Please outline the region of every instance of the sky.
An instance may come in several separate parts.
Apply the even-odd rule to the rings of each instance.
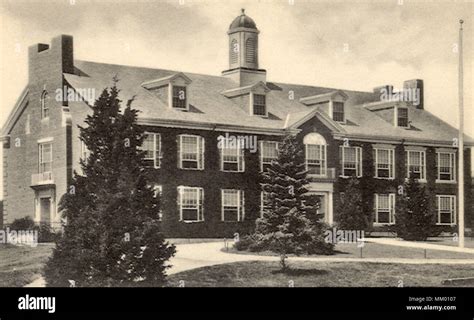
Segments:
[[[473,2],[459,0],[443,1],[381,0],[368,1],[314,0],[251,1],[183,0],[130,0],[126,1],[72,0],[40,1],[0,0],[0,125],[4,123],[16,100],[27,83],[27,47],[36,43],[50,43],[51,38],[62,33],[74,36],[74,59],[129,65],[161,68],[217,75],[228,67],[228,43],[226,32],[232,20],[245,8],[246,14],[254,19],[260,32],[259,41],[259,66],[267,70],[267,79],[271,81],[368,91],[377,86],[390,84],[399,89],[405,79],[423,79],[425,88],[425,108],[454,126],[458,126],[458,40],[459,18],[464,19],[465,132],[474,137],[473,76]]]

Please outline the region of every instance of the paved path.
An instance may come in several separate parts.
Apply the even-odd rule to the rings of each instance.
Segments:
[[[257,255],[228,253],[222,250],[224,247],[224,241],[215,241],[215,242],[180,244],[176,244],[177,253],[170,261],[171,267],[167,273],[171,274],[202,267],[244,261],[278,261],[280,257],[274,256],[263,256]],[[456,247],[444,245],[425,243],[412,242],[388,238],[367,238],[366,241],[379,244],[415,248],[456,252],[469,253],[473,253],[473,259],[423,259],[401,258],[350,258],[330,256],[306,257],[291,257],[287,259],[291,261],[338,262],[360,262],[383,263],[418,264],[474,264],[474,249],[470,248],[465,248],[461,249]],[[43,278],[40,277],[24,287],[44,287],[45,283]]]
[[[366,238],[366,242],[376,243],[386,245],[415,248],[422,249],[436,250],[441,251],[446,251],[462,253],[469,253],[474,254],[474,248],[461,248],[453,246],[423,242],[405,241],[400,239],[394,238]]]

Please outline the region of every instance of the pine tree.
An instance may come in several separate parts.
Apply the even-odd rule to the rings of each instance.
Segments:
[[[284,139],[280,146],[277,160],[272,162],[271,166],[262,175],[262,189],[268,195],[265,200],[263,217],[257,220],[256,230],[253,238],[260,242],[263,249],[269,249],[276,252],[280,255],[280,261],[282,269],[287,269],[286,259],[288,254],[331,254],[334,246],[325,242],[324,233],[326,226],[321,222],[314,218],[314,203],[305,202],[308,198],[306,185],[309,183],[301,146],[294,136],[288,135]]]
[[[78,286],[162,286],[165,280],[166,261],[175,254],[175,247],[166,243],[159,227],[159,198],[155,196],[152,187],[148,184],[142,164],[144,152],[139,149],[144,139],[144,132],[136,123],[138,111],[130,107],[131,99],[122,114],[116,81],[112,88],[104,90],[95,103],[92,114],[86,117],[87,127],[80,127],[80,138],[86,145],[91,155],[85,160],[81,160],[82,175],[75,172],[67,193],[61,199],[60,205],[65,223],[63,235],[57,242],[52,256],[47,263],[44,271],[47,284],[53,286],[68,286],[72,280]]]
[[[369,227],[369,219],[363,208],[363,200],[359,180],[353,176],[348,182],[345,178],[343,183],[347,183],[344,190],[339,199],[336,212],[336,220],[339,229],[346,230],[367,230]]]
[[[405,240],[423,241],[435,233],[435,216],[431,209],[428,196],[424,186],[422,186],[412,174],[406,183],[403,186],[402,194],[398,195],[396,204],[395,225],[395,231],[397,232],[397,236]]]

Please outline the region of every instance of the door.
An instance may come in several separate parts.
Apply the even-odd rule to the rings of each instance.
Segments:
[[[40,222],[43,223],[48,223],[49,225],[51,218],[51,198],[49,197],[43,197],[45,198],[40,198]]]

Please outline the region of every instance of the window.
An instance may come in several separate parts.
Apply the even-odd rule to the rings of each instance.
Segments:
[[[256,61],[256,42],[254,38],[248,38],[245,43],[246,51],[245,57],[247,63],[255,63]]]
[[[52,144],[50,143],[41,143],[43,144],[39,144],[39,173],[43,173],[52,172]]]
[[[160,201],[160,205],[158,213],[159,219],[161,221],[163,216],[162,209],[163,206],[162,205],[161,198],[162,200],[162,186],[160,185],[155,184],[153,187],[154,194],[155,198],[158,197]]]
[[[426,170],[425,151],[414,151],[410,150],[406,152],[406,161],[407,179],[412,175],[417,179],[422,180],[426,180]]]
[[[395,224],[395,194],[393,193],[391,194],[375,194],[375,205],[374,224]]]
[[[47,92],[45,91],[43,91],[40,101],[41,101],[41,119],[44,119],[49,117],[49,97]]]
[[[326,176],[326,142],[324,138],[320,135],[316,133],[311,133],[306,135],[303,141],[305,145],[306,163],[306,169],[310,175],[311,174],[321,176]]]
[[[278,142],[272,141],[261,141],[260,144],[260,158],[261,168],[260,168],[262,172],[266,170],[271,164],[272,160],[276,160],[278,157]]]
[[[261,94],[253,94],[253,114],[256,115],[262,116],[266,116],[266,96]]]
[[[229,172],[244,172],[245,168],[244,152],[243,143],[241,140],[236,140],[236,144],[233,142],[234,140],[225,139],[221,145],[220,151],[221,159],[221,170]]]
[[[80,140],[81,148],[80,158],[82,161],[86,161],[89,157],[90,155],[90,151],[87,147],[87,146],[84,141]]]
[[[144,160],[144,164],[149,167],[160,168],[162,156],[161,151],[161,135],[156,133],[145,133],[145,137],[141,149],[145,151]]]
[[[455,181],[455,152],[438,152],[436,158],[437,176],[437,180],[442,181]]]
[[[452,195],[437,195],[437,201],[436,205],[438,214],[437,223],[439,225],[452,225],[456,224],[456,196]]]
[[[244,203],[244,191],[240,190],[228,189],[221,189],[222,207],[222,221],[243,221],[245,216]]]
[[[204,138],[199,136],[189,135],[179,135],[178,152],[178,164],[179,168],[184,169],[191,169],[204,170]]]
[[[397,126],[400,127],[408,127],[409,123],[408,122],[408,108],[397,108]]]
[[[362,175],[362,148],[358,147],[348,147],[340,146],[341,171],[341,175],[344,177],[348,177],[352,176],[361,177]]]
[[[334,101],[332,102],[333,108],[333,120],[339,122],[345,122],[344,103],[342,102],[338,102]]]
[[[239,50],[239,46],[236,39],[232,39],[230,46],[230,56],[229,54],[230,64],[232,64],[237,63]]]
[[[375,178],[381,178],[394,179],[394,149],[378,149],[374,149],[375,171]]]
[[[267,202],[268,204],[269,198],[269,192],[263,191],[261,191],[261,199],[260,212],[260,216],[263,217],[265,211],[268,207]]]
[[[195,222],[204,221],[203,208],[203,201],[204,193],[202,188],[196,187],[189,187],[179,186],[178,189],[178,204],[180,216],[180,221],[189,222]]]
[[[172,86],[172,104],[173,108],[182,109],[187,109],[186,91],[186,87],[182,86]]]

